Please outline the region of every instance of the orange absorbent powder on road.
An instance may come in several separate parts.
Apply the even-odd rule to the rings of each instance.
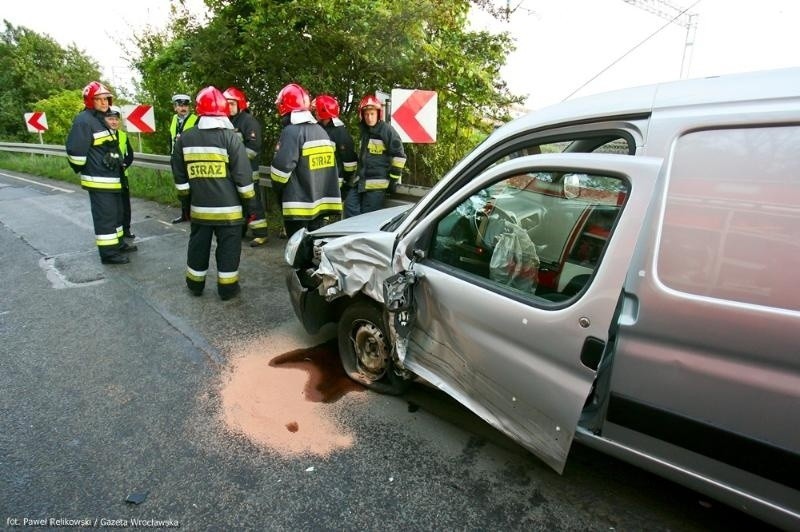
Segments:
[[[297,349],[283,353],[272,337],[267,348],[264,342],[256,341],[235,350],[230,371],[223,376],[221,395],[223,420],[228,428],[243,435],[255,443],[265,446],[285,456],[311,455],[325,457],[337,450],[352,447],[356,437],[334,418],[337,410],[333,403],[350,391],[364,391],[363,387],[347,378],[341,367],[335,345],[330,344],[304,349]]]

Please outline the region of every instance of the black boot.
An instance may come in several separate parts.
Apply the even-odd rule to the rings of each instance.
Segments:
[[[241,289],[239,283],[230,287],[220,288],[218,291],[220,298],[224,301],[229,300],[235,297],[240,293]]]
[[[101,257],[101,262],[104,264],[126,264],[130,262],[129,257],[119,254],[113,254],[115,255],[110,255],[106,257]]]

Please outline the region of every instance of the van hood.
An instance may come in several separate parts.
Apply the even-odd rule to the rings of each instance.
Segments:
[[[414,204],[409,204],[383,209],[349,218],[325,226],[310,233],[316,237],[339,236],[378,231],[391,220],[409,210]]]

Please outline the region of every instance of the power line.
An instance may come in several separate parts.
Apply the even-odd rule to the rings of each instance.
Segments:
[[[589,84],[611,68],[633,52],[675,21],[677,19],[700,2],[700,0],[697,0],[696,2],[679,13],[669,20],[663,25],[644,39],[627,51],[621,56],[608,65],[565,97],[561,102],[565,101],[584,88]]]

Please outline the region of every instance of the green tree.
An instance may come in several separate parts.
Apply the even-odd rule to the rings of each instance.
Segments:
[[[31,140],[23,119],[24,112],[41,111],[45,109],[35,108],[35,104],[65,90],[80,90],[91,80],[99,80],[100,76],[98,64],[72,44],[66,50],[48,36],[39,34],[24,27],[16,27],[4,19],[5,30],[0,35],[0,85],[3,89],[0,95],[0,138],[8,140]],[[50,114],[47,113],[48,125],[52,124]]]
[[[174,5],[172,24],[165,31],[145,34],[137,42],[140,53],[133,63],[142,75],[142,97],[158,103],[156,117],[165,124],[171,114],[169,95],[179,90],[193,94],[204,85],[215,85],[223,90],[233,84],[246,92],[254,114],[263,122],[267,160],[281,128],[274,107],[275,96],[286,83],[298,82],[314,95],[324,91],[336,95],[342,105],[342,118],[356,134],[357,106],[362,95],[376,90],[390,91],[394,87],[436,90],[439,102],[438,141],[435,145],[408,145],[410,181],[429,185],[476,144],[497,120],[506,120],[509,106],[522,100],[510,93],[498,74],[513,46],[508,36],[467,31],[467,17],[470,7],[479,3],[466,0],[411,0],[399,3],[388,0],[315,1],[287,0],[205,0],[210,12],[207,22],[202,23]]]
[[[65,144],[66,139],[75,117],[84,107],[81,90],[76,89],[59,92],[48,98],[37,101],[34,105],[37,110],[45,112],[48,124],[48,130],[43,133],[43,140],[49,144]]]

